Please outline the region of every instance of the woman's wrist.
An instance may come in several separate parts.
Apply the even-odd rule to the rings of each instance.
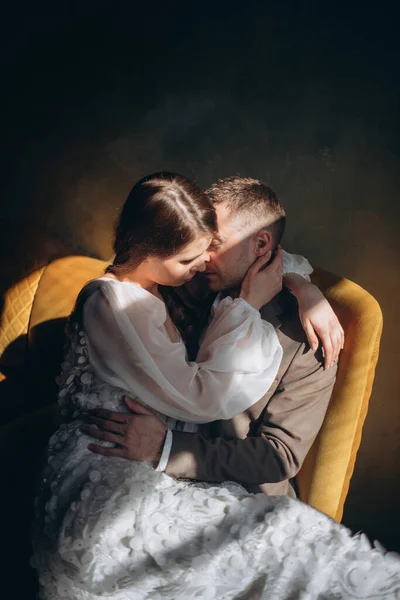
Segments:
[[[243,300],[251,307],[258,311],[261,309],[261,306],[256,302],[254,298],[252,299],[249,294],[245,294],[247,293],[243,291],[241,291],[239,295],[239,298]]]
[[[250,302],[246,297],[239,295],[238,298],[239,299],[245,302],[245,303],[250,310],[259,313],[261,306],[259,306],[254,302]]]
[[[307,279],[299,274],[293,273],[288,273],[283,275],[283,285],[299,300],[302,296],[302,295],[316,286]]]

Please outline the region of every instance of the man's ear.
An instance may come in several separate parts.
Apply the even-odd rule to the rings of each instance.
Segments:
[[[269,231],[263,229],[256,233],[254,237],[255,247],[254,245],[254,250],[256,257],[263,256],[267,251],[272,250],[272,237]]]

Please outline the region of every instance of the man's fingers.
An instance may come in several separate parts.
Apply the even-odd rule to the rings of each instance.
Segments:
[[[86,425],[80,426],[80,431],[85,434],[89,436],[99,440],[117,444],[121,444],[123,441],[123,437],[109,432],[103,431],[99,429]]]
[[[106,447],[91,443],[91,444],[88,445],[88,449],[93,453],[105,456],[125,458],[125,453],[123,449],[119,448],[112,448]]]
[[[133,400],[127,396],[124,396],[124,401],[128,408],[133,412],[137,414],[149,415],[150,414],[155,414],[155,412],[152,408],[145,407],[137,401]]]
[[[109,431],[120,434],[120,435],[124,435],[126,431],[126,424],[122,424],[107,420],[101,418],[91,414],[84,415],[84,420],[86,424],[96,425],[103,430]]]
[[[88,415],[93,415],[101,418],[105,420],[110,420],[114,421],[118,423],[127,423],[127,417],[126,413],[111,411],[107,409],[100,408],[96,408],[88,411],[87,412]]]

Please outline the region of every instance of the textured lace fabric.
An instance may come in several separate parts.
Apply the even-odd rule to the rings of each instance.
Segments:
[[[90,365],[84,334],[72,320],[69,332],[69,345],[60,379],[60,402],[66,421],[51,438],[35,504],[35,520],[33,526],[33,564],[39,572],[42,600],[93,600],[103,598],[115,600],[202,600],[349,599],[400,599],[400,557],[371,546],[364,536],[356,536],[321,513],[293,499],[249,494],[240,485],[229,483],[216,486],[175,481],[146,464],[95,455],[87,449],[89,438],[79,432],[83,411],[96,406],[122,410],[123,391],[97,379]]]

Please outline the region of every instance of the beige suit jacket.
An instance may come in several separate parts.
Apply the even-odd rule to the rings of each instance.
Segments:
[[[336,376],[336,366],[324,371],[322,353],[320,349],[315,353],[311,351],[298,316],[297,305],[291,295],[284,290],[277,298],[261,309],[262,318],[272,323],[276,329],[283,351],[283,359],[276,378],[265,396],[244,412],[227,421],[220,421],[202,426],[198,434],[173,431],[173,442],[166,473],[175,478],[185,478],[210,482],[236,481],[244,485],[251,492],[262,491],[271,495],[295,495],[290,482],[297,474],[309,449],[321,426],[326,412]]]

